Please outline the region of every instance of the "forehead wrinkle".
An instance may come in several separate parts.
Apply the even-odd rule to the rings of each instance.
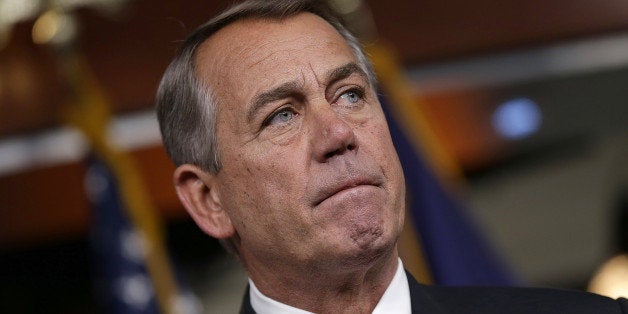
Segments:
[[[249,65],[252,66],[256,66],[270,60],[272,63],[272,58],[277,55],[283,56],[287,51],[289,56],[293,56],[289,58],[292,59],[301,51],[314,49],[319,46],[313,44],[309,44],[301,47],[294,45],[289,45],[290,41],[291,42],[302,40],[299,38],[292,38],[277,42],[266,42],[262,45],[258,46],[253,46],[248,49],[254,53],[249,54],[249,57],[259,57]],[[256,51],[260,50],[266,46],[276,46],[285,47],[280,49],[274,49],[263,56],[257,56]],[[283,62],[287,62],[290,60],[280,60]],[[246,58],[242,58],[242,60],[246,60]]]
[[[252,59],[257,56],[256,60],[249,64],[250,67],[259,65],[264,62],[270,59],[274,56],[284,51],[279,49],[273,50],[263,56],[258,56],[258,51],[261,51],[265,49],[265,47],[271,46],[275,46],[278,44],[267,40],[262,42],[258,45],[252,44],[246,45],[246,49],[242,49],[239,53],[240,57],[237,59],[242,60]]]
[[[320,79],[318,74],[317,74],[311,61],[309,61],[308,64],[308,66],[312,75],[317,83],[319,88],[324,88],[326,84],[325,85],[325,81],[321,80],[321,77]],[[306,80],[306,75],[303,70],[302,72],[302,76],[304,81]]]

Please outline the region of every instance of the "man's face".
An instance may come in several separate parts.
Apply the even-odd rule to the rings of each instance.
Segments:
[[[350,49],[334,28],[319,17],[307,12],[281,21],[252,19],[236,22],[219,31],[201,46],[196,59],[198,75],[212,86],[214,99],[218,100],[217,133],[219,152],[223,167],[216,176],[220,205],[227,213],[240,239],[239,252],[248,265],[255,260],[268,262],[316,265],[323,261],[366,261],[386,252],[392,252],[403,223],[404,201],[404,178],[376,93],[369,84]]]

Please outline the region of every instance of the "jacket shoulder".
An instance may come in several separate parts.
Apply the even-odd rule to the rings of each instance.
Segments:
[[[458,287],[424,286],[429,297],[448,313],[510,313],[514,314],[535,313],[549,313],[553,314],[560,313],[586,314],[599,313],[611,314],[616,313],[628,314],[628,300],[624,299],[615,300],[595,294],[585,292],[555,289],[533,288],[513,288],[475,287],[471,288]]]

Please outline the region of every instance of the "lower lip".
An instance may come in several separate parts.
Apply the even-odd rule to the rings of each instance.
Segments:
[[[339,191],[325,199],[317,206],[324,206],[325,204],[336,203],[340,203],[347,200],[347,198],[356,197],[362,199],[368,197],[371,193],[375,192],[378,187],[371,185],[360,185],[348,188]]]

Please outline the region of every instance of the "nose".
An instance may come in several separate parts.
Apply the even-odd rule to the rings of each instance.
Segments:
[[[313,135],[311,138],[311,144],[313,148],[314,158],[319,162],[324,163],[335,157],[351,152],[356,150],[358,146],[354,131],[351,125],[341,118],[342,117],[328,106],[326,108],[318,110],[315,114],[315,118],[312,122],[313,130]]]

